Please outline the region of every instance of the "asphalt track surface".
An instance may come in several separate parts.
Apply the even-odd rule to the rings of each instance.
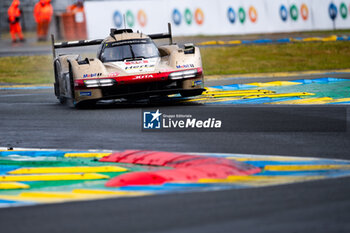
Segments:
[[[119,104],[103,106],[95,109],[87,109],[79,110],[60,105],[54,96],[51,89],[47,90],[28,90],[2,91],[0,97],[0,145],[10,147],[46,148],[89,149],[111,149],[115,150],[138,149],[191,152],[241,153],[248,154],[283,155],[331,158],[343,158],[350,151],[349,134],[345,132],[292,132],[294,131],[284,132],[286,115],[282,113],[279,119],[276,115],[273,131],[269,132],[269,124],[255,132],[251,128],[248,133],[238,129],[239,132],[207,132],[203,133],[193,132],[142,132],[141,124],[142,110],[159,108],[163,110],[174,108],[179,106],[136,104]],[[243,110],[247,112],[244,123],[248,125],[258,120],[264,122],[264,109],[264,105],[242,106],[228,105],[233,121],[239,123],[241,119],[240,112]],[[215,111],[215,107],[206,107],[199,105],[181,105],[179,109],[200,108],[203,114],[210,115],[211,111]],[[298,106],[283,107],[285,113],[293,114]],[[216,113],[224,117],[227,112]],[[333,107],[323,107],[332,111]],[[278,110],[279,106],[272,108]],[[271,122],[268,118],[265,122]],[[349,108],[345,107],[349,113]]]
[[[208,232],[305,232],[309,231],[320,232],[350,232],[350,200],[349,196],[350,186],[350,178],[343,178],[269,187],[200,193],[172,194],[135,198],[110,199],[94,201],[0,209],[0,218],[1,232],[162,232],[166,233],[179,232],[199,233]],[[149,133],[141,131],[141,113],[143,109],[150,109],[148,105],[139,104],[106,106],[95,109],[76,110],[58,104],[51,90],[15,90],[1,91],[0,100],[0,145],[12,147],[94,149],[141,149],[192,152],[206,152],[255,154],[350,159],[349,127],[339,132],[295,132],[291,131],[283,132],[277,131],[267,132],[189,132]],[[266,107],[253,105],[247,107],[252,114],[246,116],[247,121],[263,120],[264,114],[258,114]],[[281,128],[285,127],[285,114],[276,119]],[[293,115],[295,111],[295,106],[287,106],[285,111]],[[185,105],[179,107],[196,109],[204,107],[197,105]],[[151,107],[167,109],[179,106],[165,106],[156,104]],[[238,106],[230,105],[231,111],[240,110]],[[238,115],[233,114],[231,118],[239,120]],[[214,111],[210,107],[202,111]],[[220,81],[212,81],[213,86]],[[344,106],[348,114],[350,108]],[[332,107],[325,107],[332,111]],[[349,117],[345,120],[349,123]]]

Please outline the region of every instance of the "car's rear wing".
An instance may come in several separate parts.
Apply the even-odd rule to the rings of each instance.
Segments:
[[[149,35],[148,35],[151,39],[155,40],[153,39],[164,39],[169,38],[169,44],[173,44],[172,36],[172,32],[171,25],[172,24],[168,23],[168,33],[153,34]]]
[[[66,42],[60,42],[56,43],[55,40],[54,35],[51,35],[52,45],[53,58],[55,59],[56,57],[56,49],[66,48],[79,47],[85,46],[100,45],[103,41],[103,39],[89,40],[70,41]]]
[[[72,41],[55,43],[55,39],[53,34],[51,35],[52,45],[52,49],[54,60],[56,57],[56,49],[87,46],[98,45],[100,45],[103,41],[103,39],[87,40]],[[153,40],[157,39],[165,39],[169,38],[169,43],[173,45],[172,34],[171,25],[172,24],[168,23],[168,33],[163,33],[147,35]],[[130,29],[123,29],[121,30],[111,29],[111,34],[115,34],[119,32],[123,32],[127,31],[128,32],[132,32],[132,30]]]

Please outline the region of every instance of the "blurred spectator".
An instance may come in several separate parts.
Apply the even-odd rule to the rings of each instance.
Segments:
[[[74,4],[70,5],[66,8],[67,13],[75,13],[80,12],[84,13],[84,1],[82,0],[77,0]]]
[[[23,37],[21,25],[20,26],[21,11],[19,7],[20,5],[20,1],[18,0],[13,0],[12,4],[11,5],[8,10],[8,19],[10,28],[10,32],[13,44],[17,42],[17,39],[16,34],[21,42],[25,41],[24,40],[24,37]]]
[[[35,5],[34,10],[34,17],[37,24],[37,35],[38,41],[46,41],[49,27],[53,13],[53,9],[51,4],[51,0],[41,0]]]

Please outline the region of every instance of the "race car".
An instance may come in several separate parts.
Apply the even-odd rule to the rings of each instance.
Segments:
[[[146,35],[139,32],[134,32],[130,29],[111,29],[108,37],[104,39],[76,41],[56,43],[52,34],[52,45],[54,61],[54,67],[55,81],[54,86],[55,94],[61,104],[70,100],[77,107],[84,104],[93,104],[101,100],[119,99],[134,100],[149,98],[155,96],[167,96],[173,94],[179,94],[186,97],[191,96],[201,95],[204,90],[202,62],[199,48],[191,44],[186,44],[181,48],[172,42],[171,25],[168,23],[168,33]],[[84,58],[83,60],[79,54],[62,54],[56,55],[57,49],[85,46],[90,46],[93,45],[99,45],[96,58]],[[169,39],[169,45],[165,45],[157,47],[153,40],[156,39]]]

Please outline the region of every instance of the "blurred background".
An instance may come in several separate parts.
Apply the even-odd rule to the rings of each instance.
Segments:
[[[167,30],[166,22],[171,22],[173,26],[173,34],[177,36],[218,35],[257,34],[274,33],[284,33],[321,30],[342,30],[350,28],[350,0],[297,0],[293,1],[285,0],[220,0],[216,1],[208,0],[116,0],[112,1],[94,0],[81,1],[84,5],[84,16],[75,12],[67,13],[67,7],[80,2],[75,0],[51,0],[53,11],[52,19],[50,25],[50,33],[54,33],[59,39],[76,39],[104,37],[111,27],[121,28],[126,27],[148,33],[153,33]],[[20,6],[22,11],[21,22],[23,32],[34,32],[37,26],[33,16],[33,9],[38,0],[22,0]],[[4,34],[9,32],[8,16],[7,12],[13,0],[1,0],[0,5],[0,32]],[[124,25],[123,15],[125,18],[126,25]]]
[[[225,75],[275,72],[346,69],[350,67],[349,47],[350,35],[350,0],[210,0],[84,0],[20,0],[21,13],[17,24],[21,26],[24,37],[11,35],[8,10],[16,0],[1,0],[0,5],[0,82],[33,83],[50,83],[52,78],[52,53],[49,38],[54,33],[56,41],[66,41],[86,39],[102,39],[108,35],[110,28],[131,28],[146,34],[163,33],[168,31],[167,22],[171,23],[174,40],[180,47],[187,43],[193,43],[200,48],[205,75]],[[51,6],[47,8],[49,19],[41,26],[34,17],[35,6],[42,2]],[[96,48],[92,46],[80,49],[63,50],[64,53],[78,53],[88,57],[95,56]],[[156,40],[157,44],[168,43],[168,40]],[[27,78],[28,72],[32,73],[34,78]],[[37,64],[41,64],[39,70]]]
[[[36,24],[34,20],[33,14],[33,10],[35,5],[38,1],[39,0],[22,0],[20,6],[22,10],[22,27],[23,31],[33,31],[33,33],[36,29]],[[7,20],[8,15],[7,14],[8,9],[10,6],[12,2],[12,0],[2,0],[0,3],[0,29],[2,33],[4,33],[8,32],[9,28]],[[71,0],[52,0],[51,3],[53,7],[56,14],[59,14],[65,12],[67,6],[72,4],[74,2]]]

